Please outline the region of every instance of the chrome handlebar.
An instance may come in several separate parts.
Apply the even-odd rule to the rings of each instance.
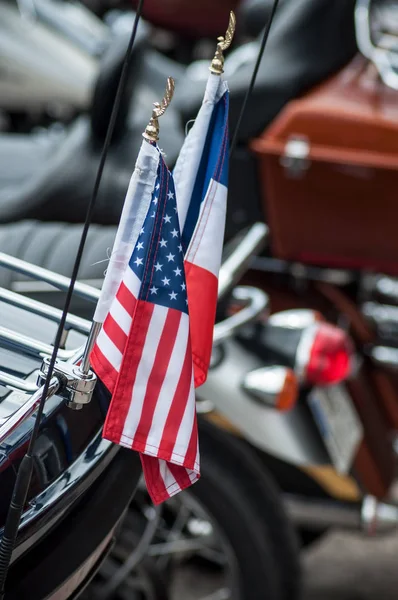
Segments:
[[[219,274],[218,293],[219,300],[224,298],[227,293],[237,284],[241,277],[247,269],[254,255],[258,254],[264,247],[268,236],[268,227],[262,223],[255,223],[249,230],[228,258],[222,263]]]
[[[372,0],[357,0],[355,8],[355,25],[357,45],[361,53],[374,64],[378,72],[383,83],[394,90],[398,90],[398,51],[388,47],[383,48],[374,44],[372,39],[371,32],[370,13]],[[388,38],[394,41],[394,45],[398,49],[398,37],[390,34]]]
[[[246,306],[231,316],[220,322],[214,326],[213,345],[215,347],[224,342],[235,334],[240,328],[257,320],[262,315],[268,314],[269,300],[267,294],[257,288],[246,286],[237,286],[232,293],[232,299],[241,302],[249,303]]]

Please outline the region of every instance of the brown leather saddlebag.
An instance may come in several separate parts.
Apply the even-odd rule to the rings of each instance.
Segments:
[[[353,62],[328,81],[299,99],[289,103],[262,136],[252,142],[252,147],[258,158],[266,220],[270,227],[273,254],[281,258],[340,267],[377,269],[394,274],[398,273],[398,92],[388,88],[381,83],[372,65],[358,55]]]

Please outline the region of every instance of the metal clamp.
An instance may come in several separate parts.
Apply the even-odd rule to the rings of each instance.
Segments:
[[[79,411],[84,405],[90,403],[97,380],[97,377],[93,371],[89,371],[87,374],[83,373],[78,365],[59,361],[56,361],[53,372],[56,377],[61,381],[61,386],[58,394],[66,400],[68,407]],[[51,358],[47,357],[43,360],[38,377],[38,385],[43,385],[47,376],[50,359]]]

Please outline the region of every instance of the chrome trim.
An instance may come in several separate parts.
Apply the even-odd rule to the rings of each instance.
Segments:
[[[374,363],[380,366],[389,369],[397,373],[398,369],[398,349],[386,346],[372,346],[367,352],[368,355]]]
[[[45,317],[52,321],[59,323],[62,316],[62,311],[44,303],[32,299],[1,287],[0,288],[0,300],[10,305],[24,309],[25,309],[34,314]],[[68,313],[65,323],[65,326],[73,329],[83,334],[89,333],[91,325],[90,321]]]
[[[388,300],[389,302],[393,302],[398,303],[398,278],[394,278],[386,276],[382,276],[376,280],[374,287],[375,291],[381,296]]]
[[[90,356],[91,352],[94,347],[97,338],[100,331],[102,327],[102,323],[97,322],[93,320],[86,343],[81,365],[80,364],[80,369],[82,374],[87,375],[89,371],[90,367]]]
[[[374,64],[384,84],[393,89],[398,91],[398,74],[394,69],[398,59],[395,57],[395,66],[393,57],[397,54],[388,49],[383,49],[373,44],[370,31],[370,21],[369,17],[370,7],[372,0],[357,0],[355,8],[355,26],[357,43],[358,47],[362,54]]]
[[[283,501],[284,507],[289,517],[296,527],[303,527],[315,531],[333,527],[348,529],[360,530],[361,522],[361,503],[338,502],[334,499],[315,499],[288,493],[283,495]]]
[[[337,500],[320,499],[316,500],[292,494],[283,494],[283,501],[285,509],[295,526],[315,531],[338,527],[339,529],[363,531],[367,535],[373,535],[377,533],[383,533],[396,529],[398,525],[398,507],[391,503],[380,502],[377,498],[366,494],[360,502],[354,503],[335,501]]]
[[[0,383],[8,387],[25,392],[34,393],[39,388],[36,384],[15,376],[9,374],[1,370],[0,371]]]
[[[53,346],[36,339],[11,330],[4,326],[0,326],[0,343],[6,348],[41,359],[51,356],[53,352]],[[62,290],[67,290],[71,281],[67,278],[37,266],[0,252],[0,266],[16,271],[35,278],[41,278]],[[41,302],[20,295],[4,288],[0,288],[0,301],[48,319],[53,322],[60,323],[62,316],[62,311]],[[34,392],[38,389],[34,384],[26,382],[24,378],[19,378],[0,370],[0,385],[27,392]],[[91,330],[91,322],[69,313],[66,318],[63,338],[65,342],[70,329],[85,335],[89,334]],[[67,349],[61,347],[57,354],[57,358],[62,361],[76,362],[82,358],[82,348]],[[76,292],[85,298],[95,302],[99,298],[100,290],[77,282],[75,289]]]
[[[248,302],[249,304],[233,315],[214,325],[213,342],[213,348],[234,335],[238,329],[258,319],[262,314],[266,312],[269,306],[269,297],[262,291],[257,288],[248,286],[241,286],[234,288],[232,294],[232,299],[242,302]]]
[[[291,262],[266,256],[254,256],[250,262],[251,269],[262,271],[268,273],[273,273],[289,275],[296,279],[316,281],[324,281],[338,286],[347,285],[354,280],[354,275],[353,271],[339,269],[321,268],[305,265],[301,263],[291,263]]]
[[[21,351],[27,354],[40,358],[52,354],[53,348],[51,345],[41,342],[35,339],[13,331],[0,325],[0,341],[3,342],[2,346]],[[76,350],[67,350],[59,349],[57,356],[62,360],[70,360],[75,354]]]
[[[392,530],[397,528],[398,524],[398,506],[391,503],[380,502],[375,496],[366,495],[363,501],[361,512],[361,525],[366,534],[373,535],[376,533],[381,533]]]
[[[387,305],[374,302],[365,302],[361,307],[361,311],[366,319],[375,329],[380,342],[389,345],[396,346],[398,342],[398,306]]]
[[[244,391],[250,396],[258,400],[271,408],[276,408],[279,397],[284,387],[288,375],[294,378],[294,373],[290,368],[277,365],[272,365],[255,369],[246,373],[242,381],[241,385]]]
[[[294,367],[294,371],[300,382],[305,381],[306,370],[310,357],[311,350],[314,340],[319,328],[319,323],[315,323],[303,329],[296,351]]]
[[[219,271],[218,288],[218,298],[221,299],[238,283],[241,277],[248,267],[254,255],[260,251],[265,245],[268,235],[268,227],[262,223],[256,223],[250,229],[231,254],[222,264]]]
[[[375,47],[372,42],[370,35],[370,24],[369,15],[371,0],[357,0],[354,13],[356,38],[357,44],[360,51],[365,57],[371,60]]]
[[[42,395],[43,387],[41,387],[16,411],[10,416],[4,419],[0,419],[0,445],[15,431],[17,427],[35,412],[39,405]],[[60,387],[60,381],[55,377],[51,380],[48,392],[47,399],[54,395]]]
[[[52,285],[43,281],[35,280],[16,280],[11,283],[11,288],[14,292],[24,294],[41,294],[45,293],[47,296],[49,293],[54,294],[58,294],[65,293],[63,290],[57,289]],[[78,283],[83,284],[100,289],[103,281],[103,279],[80,279]]]
[[[272,326],[281,327],[291,329],[303,329],[317,322],[318,320],[318,315],[317,311],[310,309],[289,309],[275,313],[273,313],[268,320],[268,324]]]
[[[70,285],[70,279],[66,277],[25,261],[0,252],[0,266],[7,268],[19,273],[45,282],[62,291],[67,291]],[[76,282],[74,288],[74,293],[92,302],[97,302],[100,295],[100,290],[91,286],[80,282]]]

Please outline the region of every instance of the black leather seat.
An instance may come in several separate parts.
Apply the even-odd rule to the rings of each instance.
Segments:
[[[247,145],[248,140],[262,131],[288,101],[322,80],[348,62],[356,50],[353,15],[355,0],[281,0],[275,19],[253,93],[239,131],[240,146],[234,156],[230,171],[229,202],[231,228],[227,225],[227,233],[235,227],[239,228],[259,216],[255,166]],[[83,116],[63,134],[41,139],[40,143],[32,136],[0,136],[0,223],[30,218],[76,222],[83,222],[92,190],[107,123],[125,50],[126,40],[121,40],[120,44],[112,49],[106,60],[94,96],[91,118]],[[166,76],[175,73],[165,72],[163,60],[157,66],[153,53],[151,70],[145,59],[145,34],[137,40],[129,88],[124,100],[106,165],[93,221],[104,224],[117,223],[123,201],[152,102],[163,92]],[[202,101],[205,80],[198,82],[178,65],[176,94],[170,107],[162,118],[160,146],[166,151],[168,165],[173,165],[183,140],[185,123],[195,117]],[[251,76],[260,43],[260,38],[252,44],[250,56],[243,61],[241,47],[230,53],[226,61],[226,72],[230,89],[230,126],[233,131]],[[242,208],[242,200],[249,194],[253,201]],[[173,64],[166,61],[170,71]]]
[[[53,221],[83,222],[90,199],[122,66],[128,40],[124,37],[111,47],[104,59],[93,97],[91,115],[78,118],[69,128],[31,135],[9,134],[0,136],[0,222],[4,223],[31,218]],[[143,139],[142,134],[149,120],[154,96],[150,89],[135,84],[140,80],[147,38],[145,29],[137,38],[128,83],[122,101],[100,188],[97,204],[93,220],[99,223],[117,223],[137,154]],[[171,106],[162,119],[162,144],[168,162],[174,164],[183,140],[183,134],[178,116]]]
[[[239,5],[237,9],[237,23],[239,30],[243,35],[251,37],[257,37],[261,32],[267,22],[271,12],[274,0],[243,0]]]
[[[355,0],[280,0],[272,26],[253,92],[239,131],[239,140],[243,143],[262,132],[287,102],[301,94],[327,77],[347,63],[357,50],[355,37],[354,16]],[[251,78],[262,35],[261,33],[253,46],[249,57],[238,66],[234,67],[234,72],[228,73],[233,64],[239,65],[237,58],[241,52],[240,48],[227,54],[225,70],[230,90],[230,122],[232,132],[237,120],[247,88]],[[204,84],[199,85],[187,85],[182,89],[177,89],[175,102],[184,122],[194,117],[202,97]],[[260,10],[256,18],[265,18],[262,27],[266,24],[269,12],[265,8],[263,14]],[[258,9],[257,3],[253,3],[253,11]],[[264,0],[265,5],[269,7],[269,0]]]

